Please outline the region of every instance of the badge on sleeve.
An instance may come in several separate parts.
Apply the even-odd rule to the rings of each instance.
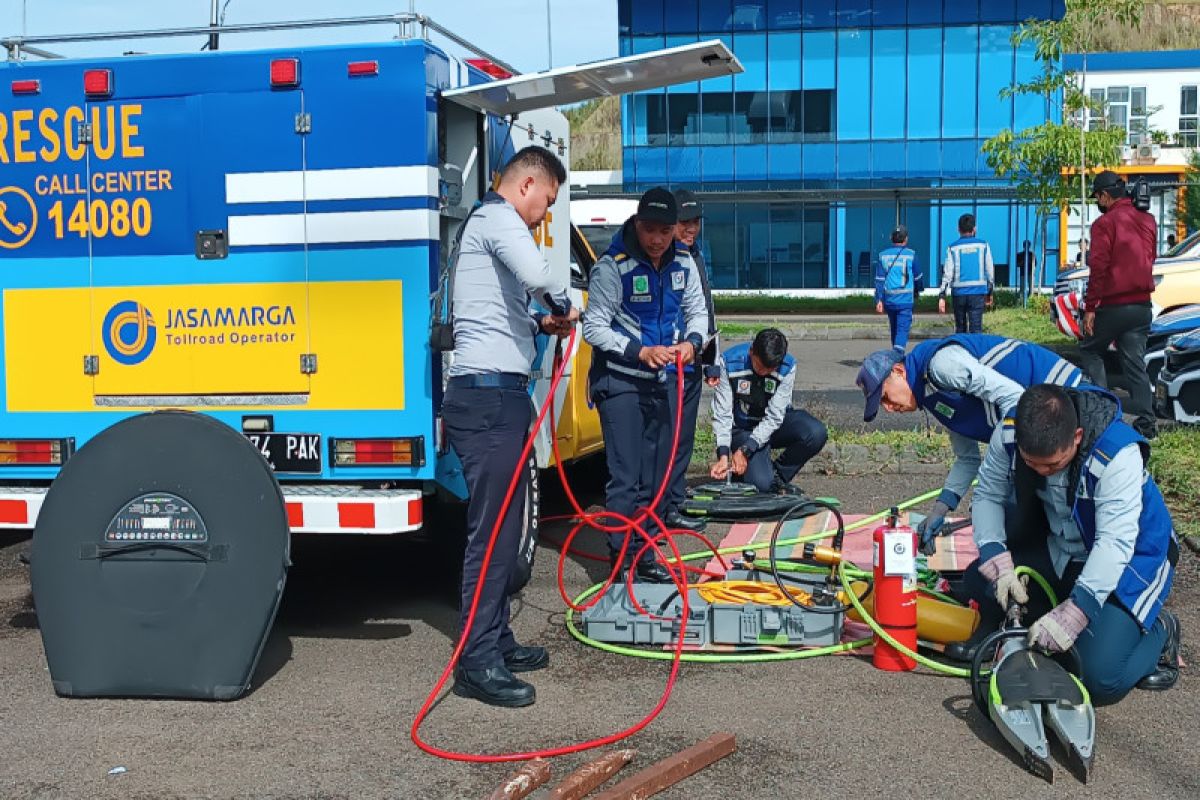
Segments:
[[[672,288],[675,290],[683,290],[685,287],[687,274],[683,271],[676,271],[672,273]]]

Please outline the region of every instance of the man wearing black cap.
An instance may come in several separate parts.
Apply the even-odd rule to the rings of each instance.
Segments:
[[[1155,289],[1152,271],[1157,252],[1157,228],[1153,215],[1136,209],[1127,195],[1124,182],[1116,173],[1107,170],[1098,174],[1093,181],[1092,194],[1103,215],[1092,224],[1087,263],[1090,269],[1081,324],[1084,337],[1080,343],[1082,366],[1096,385],[1108,387],[1103,355],[1110,343],[1115,343],[1130,396],[1126,409],[1136,417],[1134,428],[1148,439],[1156,435],[1149,378],[1144,361],[1147,338],[1152,319],[1151,294]]]
[[[706,342],[703,354],[712,358],[698,358],[696,363],[685,368],[685,388],[683,402],[682,429],[669,487],[668,512],[664,520],[669,527],[702,530],[706,527],[703,519],[683,515],[679,510],[686,497],[686,472],[693,453],[694,437],[703,381],[707,373],[714,372],[719,379],[720,369],[715,363],[718,346],[713,339],[717,332],[714,310],[706,266],[698,240],[703,212],[701,203],[692,192],[682,189],[674,193],[678,209],[677,240],[686,247],[696,266],[696,277],[703,291],[707,313]],[[675,383],[668,381],[668,388],[672,398],[671,419],[674,420]]]
[[[591,271],[588,303],[583,320],[584,339],[594,348],[590,374],[591,396],[599,410],[610,477],[606,489],[607,510],[629,517],[650,504],[667,474],[674,429],[668,385],[676,381],[676,356],[689,365],[701,350],[707,325],[705,302],[695,265],[686,247],[674,238],[679,213],[674,195],[659,186],[642,195],[636,215],[627,221]],[[628,566],[644,542],[638,535],[627,533],[610,533],[609,545],[614,564],[621,555]],[[670,574],[648,551],[635,568],[638,579],[649,582],[670,582]],[[663,502],[653,511],[665,516],[667,495],[664,491]]]
[[[876,285],[875,296],[877,313],[886,313],[888,317],[892,346],[902,352],[906,349],[916,297],[924,290],[924,281],[917,256],[914,250],[908,247],[908,231],[904,225],[898,224],[891,233],[892,246],[880,252],[875,281]]]

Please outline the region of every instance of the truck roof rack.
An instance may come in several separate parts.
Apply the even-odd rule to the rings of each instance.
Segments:
[[[374,25],[396,25],[399,29],[397,38],[408,39],[417,37],[428,40],[431,31],[514,75],[521,74],[515,68],[446,28],[425,15],[412,12],[400,12],[395,14],[226,25],[219,25],[78,34],[15,36],[0,39],[0,45],[6,49],[9,61],[16,61],[25,53],[43,58],[64,58],[59,55],[36,47],[42,44],[69,44],[89,42],[193,36],[209,36],[226,34]]]

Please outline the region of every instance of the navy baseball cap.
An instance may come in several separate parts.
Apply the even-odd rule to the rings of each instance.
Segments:
[[[877,416],[880,404],[883,384],[896,364],[903,362],[906,354],[894,348],[874,352],[865,359],[856,378],[856,384],[863,390],[866,400],[864,412],[864,422],[870,422]]]
[[[678,207],[678,218],[679,222],[684,222],[703,217],[703,209],[701,204],[697,197],[691,191],[684,189],[679,189],[674,194]]]
[[[675,196],[667,190],[661,187],[655,187],[645,192],[640,199],[636,216],[639,220],[670,225],[675,225],[678,220],[678,210]]]

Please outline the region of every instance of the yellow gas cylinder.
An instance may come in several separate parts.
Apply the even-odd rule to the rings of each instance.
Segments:
[[[924,594],[918,594],[917,607],[917,635],[920,640],[944,644],[966,640],[973,634],[979,623],[979,613],[974,609],[939,600]],[[851,584],[856,595],[861,597],[867,588],[867,584],[856,580]],[[873,613],[873,595],[868,595],[863,604],[869,613]],[[862,623],[861,618],[852,608],[848,613],[848,618]]]

